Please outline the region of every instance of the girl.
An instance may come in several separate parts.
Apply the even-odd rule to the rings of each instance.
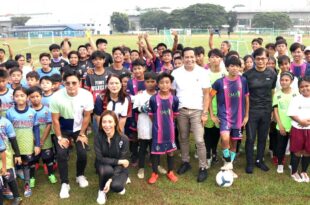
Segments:
[[[276,67],[276,63],[277,63],[275,58],[273,57],[269,57],[267,63],[267,67],[273,69],[277,74],[278,72],[278,71]]]
[[[155,184],[159,176],[158,173],[158,167],[160,155],[167,154],[168,171],[167,176],[170,181],[175,182],[178,180],[173,171],[173,153],[177,148],[175,142],[175,136],[174,119],[178,113],[178,108],[179,102],[177,97],[172,95],[170,91],[172,82],[174,78],[169,74],[163,72],[158,76],[157,81],[158,86],[160,90],[159,90],[158,94],[151,96],[149,104],[150,108],[149,115],[153,121],[152,128],[152,146],[151,150],[152,158],[152,167],[153,171],[151,177],[148,181],[151,184]]]
[[[244,71],[245,72],[253,68],[254,64],[254,60],[252,56],[253,55],[247,55],[243,57],[244,62],[245,66]]]
[[[274,151],[278,161],[277,173],[283,173],[283,165],[284,157],[286,149],[288,143],[289,135],[291,128],[291,119],[287,115],[287,109],[293,97],[295,97],[298,95],[297,91],[293,90],[291,87],[294,77],[292,73],[286,71],[281,73],[280,78],[281,90],[278,90],[273,97],[274,116],[277,124],[276,127],[276,134],[277,132],[276,138],[277,144]]]
[[[99,188],[97,202],[99,204],[105,204],[106,200],[106,195],[110,189],[121,194],[125,194],[125,185],[128,178],[128,169],[129,162],[126,158],[128,153],[129,147],[128,138],[122,134],[122,132],[119,127],[119,122],[116,114],[112,111],[107,110],[100,116],[99,130],[98,134],[94,137],[94,143],[96,158],[96,167],[99,177]]]
[[[34,68],[32,60],[30,58],[30,65],[25,65],[25,59],[24,55],[19,54],[15,56],[15,60],[18,64],[19,65],[19,69],[21,69],[23,73],[23,79],[26,79],[26,76],[29,72],[34,71],[35,71]]]
[[[18,146],[19,147],[22,161],[22,167],[24,174],[24,196],[29,197],[33,194],[29,184],[30,180],[30,163],[32,160],[33,153],[36,157],[40,152],[40,136],[39,123],[37,117],[36,111],[27,105],[27,93],[25,88],[21,87],[17,87],[13,93],[13,97],[15,104],[15,106],[9,109],[6,114],[7,119],[11,121],[15,129]]]
[[[291,160],[292,172],[291,176],[295,181],[300,182],[309,182],[309,178],[307,174],[307,169],[309,164],[310,156],[310,137],[309,139],[310,133],[310,105],[309,107],[310,101],[310,76],[305,76],[299,80],[298,84],[300,95],[292,99],[289,106],[287,114],[292,119],[291,126],[292,124],[290,142]],[[301,170],[301,174],[298,173],[298,168],[300,160],[302,166]]]

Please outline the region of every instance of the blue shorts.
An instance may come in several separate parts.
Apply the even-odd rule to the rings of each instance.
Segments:
[[[151,155],[152,154],[164,154],[172,152],[176,150],[177,148],[176,144],[174,143],[162,143],[160,144],[156,143],[152,143]]]
[[[241,140],[243,135],[242,134],[242,129],[222,129],[221,128],[220,133],[227,132],[229,132],[230,138],[233,140]]]

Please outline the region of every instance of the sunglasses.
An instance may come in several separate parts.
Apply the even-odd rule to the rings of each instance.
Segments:
[[[77,81],[69,82],[71,81],[67,81],[63,84],[65,84],[65,86],[71,86],[69,85],[75,86],[79,83]]]

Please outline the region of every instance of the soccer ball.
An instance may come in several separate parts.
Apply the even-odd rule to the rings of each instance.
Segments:
[[[228,170],[221,170],[217,173],[216,177],[216,181],[219,186],[224,187],[230,187],[233,183],[233,175],[232,171]]]

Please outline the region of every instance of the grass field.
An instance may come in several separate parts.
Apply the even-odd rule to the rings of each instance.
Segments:
[[[108,204],[194,204],[283,204],[310,204],[310,184],[302,183],[297,183],[290,179],[290,175],[287,166],[285,168],[285,173],[280,175],[276,173],[276,168],[271,163],[270,157],[266,155],[266,160],[271,170],[266,173],[256,168],[251,176],[244,173],[245,161],[244,152],[241,152],[235,165],[235,171],[239,176],[231,188],[221,188],[216,185],[215,180],[215,176],[221,166],[221,162],[214,166],[209,171],[209,177],[205,182],[197,184],[196,180],[198,169],[198,165],[197,160],[192,157],[191,163],[193,168],[187,173],[179,177],[179,181],[174,184],[167,180],[165,176],[161,176],[157,184],[151,185],[147,184],[147,179],[150,175],[150,167],[147,168],[146,179],[142,180],[138,179],[136,175],[138,169],[130,168],[130,176],[132,183],[126,186],[126,194],[123,196],[113,193],[108,194]],[[24,204],[35,205],[54,205],[58,204],[63,205],[95,205],[98,189],[98,178],[95,173],[93,166],[94,158],[93,148],[88,154],[88,163],[85,176],[86,175],[90,183],[90,187],[83,189],[79,188],[75,182],[75,163],[76,155],[74,150],[70,155],[69,175],[71,184],[70,198],[66,200],[59,200],[60,183],[51,186],[41,168],[37,174],[37,185],[33,190],[33,196],[28,199],[24,199]],[[15,54],[22,53],[31,52],[34,59],[36,60],[41,52],[48,52],[48,45],[28,47],[27,39],[5,39],[15,49]],[[109,51],[115,46],[124,44],[132,48],[136,47],[136,36],[106,36],[109,42]],[[182,43],[187,46],[194,46],[203,45],[208,51],[208,36],[204,35],[193,36]],[[246,44],[239,50],[242,55],[246,54],[246,45],[250,51],[250,42],[255,36],[232,36],[231,40],[238,41],[244,41]],[[72,38],[73,49],[77,48],[79,44],[86,44],[86,38]],[[163,37],[157,36],[149,36],[153,45],[163,40]],[[181,161],[178,150],[175,155],[176,168],[178,168]],[[215,45],[220,45],[221,40],[227,40],[226,35],[219,39],[216,35],[215,40]],[[264,36],[264,43],[273,42],[275,37]],[[305,45],[310,45],[310,36],[303,38]],[[162,157],[162,165],[166,166],[165,157]],[[287,37],[289,44],[293,41],[293,37]],[[34,40],[33,44],[38,43],[43,40]],[[55,43],[59,43],[62,39],[55,39]],[[192,145],[192,151],[191,156],[193,156],[194,145]],[[22,185],[19,193],[23,193]],[[1,45],[4,39],[0,39]],[[46,41],[42,43],[52,42]]]

